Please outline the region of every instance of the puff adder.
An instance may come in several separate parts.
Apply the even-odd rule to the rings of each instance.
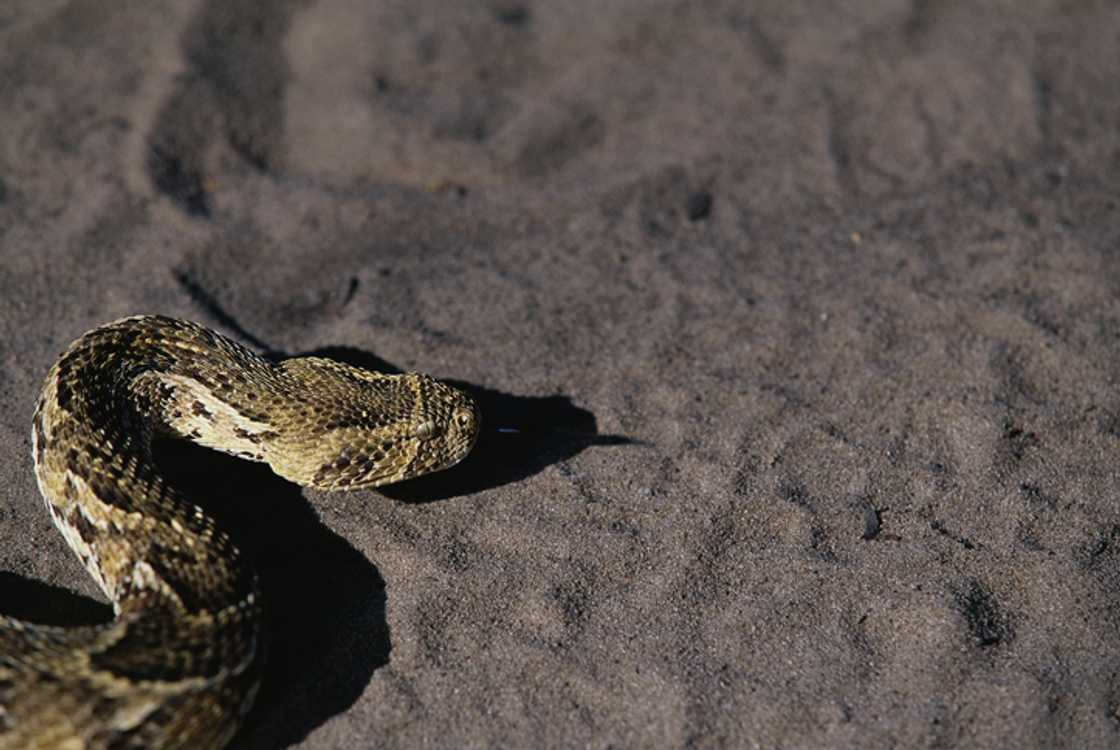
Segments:
[[[162,478],[150,452],[153,437],[173,436],[269,465],[278,475],[305,486],[337,491],[373,487],[449,467],[467,455],[478,435],[479,413],[467,395],[421,374],[385,375],[318,358],[295,358],[274,363],[197,324],[162,316],[126,318],[88,332],[69,347],[47,375],[35,412],[32,439],[36,478],[51,518],[114,606],[115,620],[104,625],[70,628],[36,625],[0,616],[0,748],[220,748],[229,741],[254,699],[261,671],[261,604],[254,567],[210,516]]]

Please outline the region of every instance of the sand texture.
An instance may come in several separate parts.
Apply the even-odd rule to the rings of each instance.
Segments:
[[[270,604],[273,659],[256,709],[236,748],[468,747],[1103,748],[1120,746],[1120,85],[1120,10],[1114,2],[685,2],[566,0],[562,2],[5,0],[0,11],[0,612],[66,625],[108,617],[104,601],[45,513],[33,478],[29,429],[39,382],[65,344],[92,326],[138,312],[190,317],[271,354],[323,353],[358,364],[427,372],[471,388],[491,429],[469,460],[447,473],[380,493],[328,494],[297,489],[257,465],[168,445],[167,469],[205,501],[226,507],[258,560]]]

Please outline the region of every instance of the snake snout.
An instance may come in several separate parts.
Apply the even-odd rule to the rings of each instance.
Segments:
[[[451,456],[447,466],[453,465],[463,459],[473,447],[479,435],[481,420],[479,410],[473,401],[465,394],[459,391],[455,391],[455,401],[448,420],[448,433],[447,438]]]

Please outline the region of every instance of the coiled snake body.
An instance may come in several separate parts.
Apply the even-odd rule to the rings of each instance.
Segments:
[[[47,375],[35,412],[32,441],[37,480],[51,517],[114,606],[116,618],[106,625],[66,628],[35,625],[0,616],[0,748],[220,748],[229,741],[253,701],[260,676],[261,605],[253,566],[208,515],[162,478],[151,456],[151,439],[167,434],[267,464],[279,475],[304,486],[333,490],[368,488],[453,466],[468,453],[478,435],[479,413],[467,395],[421,374],[385,375],[318,358],[298,358],[272,363],[201,325],[164,317],[144,316],[121,320],[90,331],[72,344]]]

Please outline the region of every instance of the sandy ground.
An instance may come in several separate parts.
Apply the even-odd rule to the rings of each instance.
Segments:
[[[384,494],[303,492],[256,466],[171,447],[167,464],[196,492],[229,500],[245,518],[270,597],[274,656],[257,709],[236,747],[1116,747],[1120,742],[1120,395],[1120,188],[1120,12],[1113,2],[810,2],[297,2],[7,0],[0,10],[0,610],[70,624],[107,615],[94,586],[43,511],[31,470],[29,427],[38,384],[58,352],[85,329],[121,316],[150,311],[192,318],[273,353],[325,352],[349,361],[424,372],[463,383],[481,399],[488,426],[521,427],[521,435],[490,433],[464,465]]]

